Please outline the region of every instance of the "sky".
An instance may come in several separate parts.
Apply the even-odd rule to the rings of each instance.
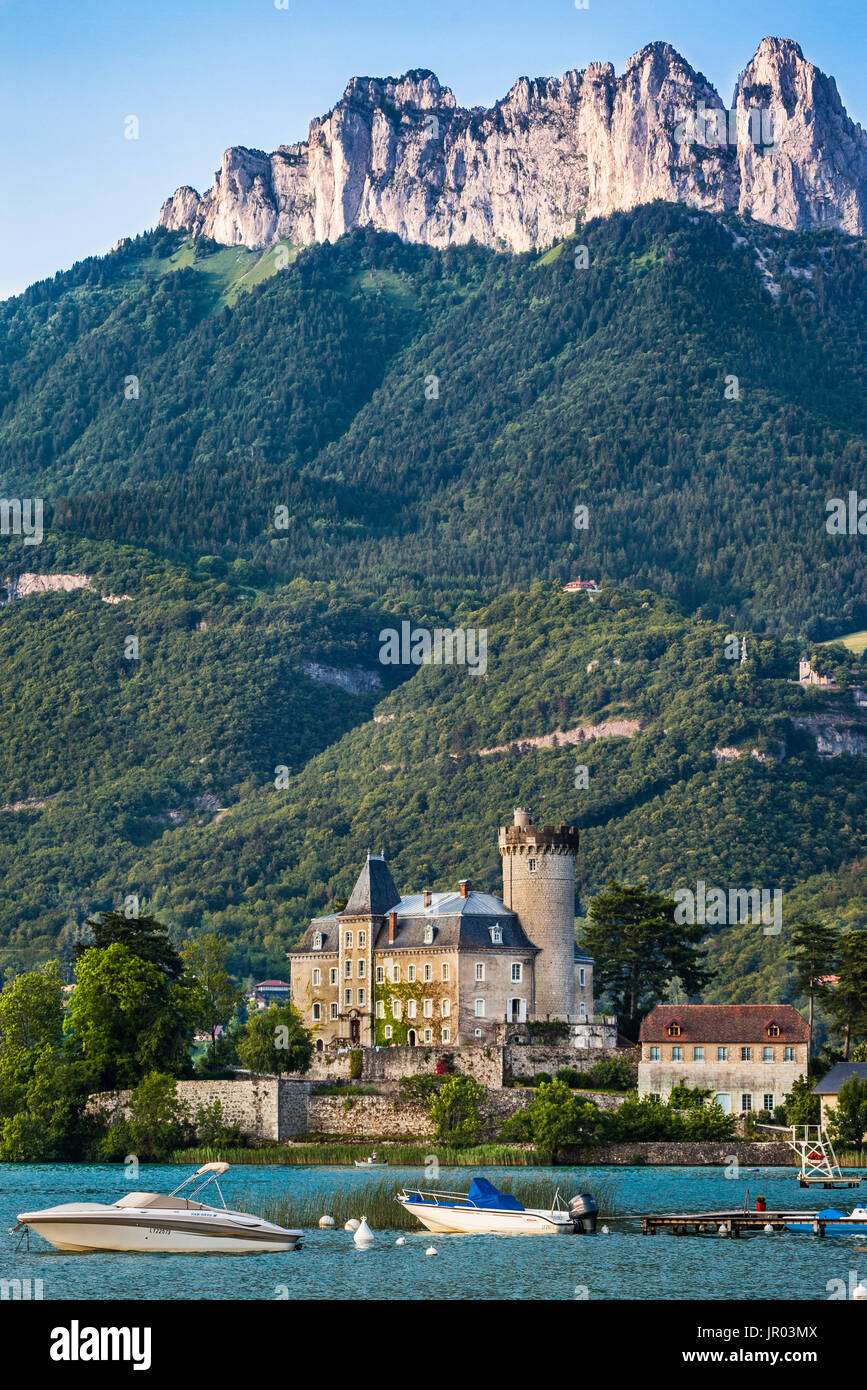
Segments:
[[[737,76],[766,34],[795,38],[811,61],[835,78],[850,116],[867,126],[867,97],[863,81],[867,44],[867,0],[590,0],[585,10],[569,0],[263,0],[0,0],[0,299],[156,223],[162,201],[183,183],[205,192],[226,146],[244,145],[267,150],[306,137],[309,120],[334,106],[351,75],[394,76],[414,67],[431,68],[464,106],[489,105],[507,92],[519,76],[551,75],[606,59],[621,73],[628,56],[653,40],[666,40],[712,82],[728,105]],[[138,120],[138,139],[125,138],[131,115]]]

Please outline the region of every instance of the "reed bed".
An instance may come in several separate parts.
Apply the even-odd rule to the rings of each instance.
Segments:
[[[176,1164],[197,1164],[220,1160],[236,1165],[352,1166],[356,1160],[370,1155],[372,1146],[335,1143],[272,1145],[259,1148],[238,1148],[196,1147],[174,1152],[169,1161]],[[436,1155],[441,1167],[541,1167],[541,1160],[533,1147],[483,1144],[465,1149],[437,1147]],[[393,1166],[424,1167],[432,1152],[430,1141],[427,1145],[376,1144],[377,1155]]]
[[[836,1148],[836,1154],[840,1168],[863,1168],[867,1167],[867,1150],[862,1150],[860,1155],[853,1149],[849,1150],[845,1149]]]
[[[341,1229],[347,1220],[364,1216],[373,1229],[417,1231],[422,1229],[419,1221],[396,1202],[395,1197],[402,1184],[394,1178],[382,1178],[368,1184],[348,1183],[296,1192],[280,1193],[239,1203],[239,1207],[284,1227],[303,1228],[317,1227],[322,1214],[333,1216],[337,1230]],[[500,1190],[512,1193],[525,1207],[550,1208],[557,1183],[549,1178],[507,1178],[496,1180]],[[560,1194],[564,1202],[581,1190],[592,1190],[600,1209],[600,1216],[609,1219],[616,1215],[615,1187],[612,1182],[591,1182],[583,1173],[571,1178],[568,1190],[561,1187]],[[422,1182],[421,1186],[429,1190],[447,1190],[451,1184]]]

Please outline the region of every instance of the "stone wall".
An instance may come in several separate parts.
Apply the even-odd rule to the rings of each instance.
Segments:
[[[177,1082],[177,1096],[188,1108],[190,1115],[194,1117],[198,1108],[220,1100],[224,1124],[237,1126],[252,1139],[261,1142],[276,1142],[306,1131],[306,1102],[311,1087],[309,1082],[271,1078],[251,1078],[244,1080],[190,1080]],[[88,1100],[88,1110],[101,1113],[112,1121],[129,1116],[130,1091],[98,1093]]]
[[[603,1058],[624,1058],[635,1067],[637,1084],[638,1050],[634,1049],[625,1050],[614,1047],[575,1048],[566,1044],[529,1044],[504,1048],[504,1078],[531,1078],[541,1071],[547,1072],[553,1077],[559,1069],[569,1067],[579,1071],[588,1071]]]
[[[309,1097],[307,1108],[309,1132],[375,1140],[395,1138],[422,1141],[432,1139],[434,1126],[424,1105],[400,1103],[392,1096],[314,1096]],[[528,1105],[532,1099],[533,1092],[509,1088],[495,1088],[490,1090],[482,1107],[483,1139],[495,1139],[505,1119]]]
[[[615,1143],[590,1147],[568,1146],[563,1152],[561,1161],[589,1164],[633,1165],[637,1157],[649,1165],[668,1166],[716,1166],[724,1168],[735,1158],[742,1164],[749,1167],[795,1167],[794,1155],[788,1144],[779,1142],[755,1143],[734,1140],[730,1141],[654,1142],[637,1142]]]
[[[481,1084],[491,1087],[501,1087],[503,1080],[503,1050],[495,1046],[485,1047],[445,1048],[428,1046],[383,1048],[379,1050],[365,1049],[362,1079],[365,1083],[394,1080],[420,1073],[434,1073],[439,1059],[445,1052],[453,1057],[456,1070],[475,1079]]]

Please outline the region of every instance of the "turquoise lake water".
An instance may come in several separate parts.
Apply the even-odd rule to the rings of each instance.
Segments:
[[[742,1209],[746,1192],[765,1195],[769,1209],[820,1209],[832,1205],[847,1211],[864,1199],[865,1187],[830,1192],[801,1191],[791,1169],[742,1169],[738,1179],[726,1179],[722,1168],[484,1169],[486,1176],[547,1177],[567,1198],[579,1191],[612,1190],[618,1215],[606,1219],[611,1235],[591,1237],[430,1236],[429,1232],[407,1233],[405,1247],[395,1246],[396,1231],[377,1231],[374,1246],[360,1252],[343,1229],[305,1232],[302,1251],[251,1255],[128,1255],[120,1253],[71,1254],[55,1251],[34,1234],[29,1251],[14,1252],[18,1237],[7,1234],[20,1212],[73,1200],[114,1202],[130,1188],[119,1165],[0,1165],[0,1279],[41,1279],[43,1299],[145,1299],[192,1300],[308,1298],[319,1299],[516,1299],[527,1300],[730,1299],[828,1300],[830,1280],[867,1283],[867,1248],[865,1237],[816,1238],[811,1235],[755,1235],[733,1240],[711,1237],[642,1236],[639,1219],[644,1213]],[[358,1217],[364,1212],[364,1188],[386,1175],[336,1167],[234,1167],[221,1183],[229,1207],[305,1189],[358,1188]],[[170,1192],[192,1169],[142,1165],[135,1189]],[[464,1191],[474,1173],[467,1169],[441,1170],[440,1186]],[[422,1169],[388,1169],[396,1185],[425,1183]],[[424,1256],[433,1239],[438,1256]]]

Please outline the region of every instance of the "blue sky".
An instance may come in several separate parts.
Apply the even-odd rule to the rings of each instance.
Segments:
[[[77,0],[0,0],[0,298],[155,223],[162,200],[183,182],[205,190],[226,145],[244,144],[269,150],[281,143],[305,138],[309,119],[330,109],[352,74],[388,75],[418,66],[433,69],[462,105],[488,104],[506,92],[518,76],[556,75],[595,60],[611,60],[620,72],[629,55],[654,39],[666,39],[711,80],[728,103],[738,73],[767,33],[796,38],[810,60],[835,77],[851,116],[867,125],[863,80],[867,35],[867,0],[639,0],[589,0],[589,9],[576,11],[574,0],[378,0],[288,0],[288,9],[276,9],[275,0]],[[124,120],[134,114],[140,121],[140,139],[124,139]]]

